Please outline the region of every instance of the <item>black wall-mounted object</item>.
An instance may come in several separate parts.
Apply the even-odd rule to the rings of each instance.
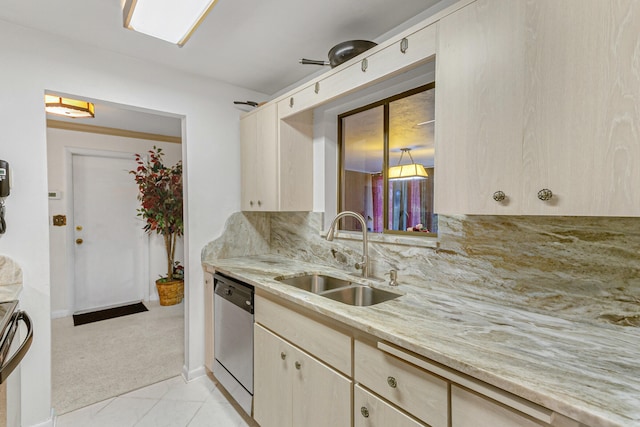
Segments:
[[[9,163],[4,160],[0,160],[0,234],[4,234],[6,230],[6,223],[4,218],[5,210],[4,202],[4,198],[10,196],[10,176]]]
[[[9,167],[9,163],[4,160],[0,160],[0,197],[6,197],[10,195]]]

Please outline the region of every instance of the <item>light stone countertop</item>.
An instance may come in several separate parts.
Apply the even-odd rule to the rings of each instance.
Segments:
[[[220,259],[204,265],[207,270],[221,272],[251,284],[272,294],[339,321],[482,381],[507,391],[590,426],[619,427],[640,426],[640,328],[575,322],[494,303],[489,295],[484,298],[466,295],[463,289],[456,291],[454,286],[443,287],[424,278],[404,277],[399,273],[399,287],[390,288],[385,282],[368,282],[373,286],[405,294],[399,298],[369,307],[354,307],[280,283],[273,278],[312,272],[324,273],[358,282],[363,280],[334,268],[271,255]]]

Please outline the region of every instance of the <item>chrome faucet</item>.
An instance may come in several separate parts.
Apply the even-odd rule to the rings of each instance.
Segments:
[[[368,243],[367,225],[363,216],[358,213],[350,211],[344,211],[337,214],[333,220],[328,230],[326,237],[327,242],[333,240],[338,221],[342,218],[348,216],[354,217],[360,222],[363,236],[363,243],[362,260],[360,263],[356,263],[355,267],[362,270],[362,277],[367,278],[369,277],[369,266]]]

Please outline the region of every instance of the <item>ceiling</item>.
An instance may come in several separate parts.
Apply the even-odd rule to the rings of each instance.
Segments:
[[[297,64],[300,58],[325,59],[331,47],[345,40],[364,39],[380,42],[431,12],[424,12],[440,0],[403,0],[396,2],[385,0],[327,0],[319,1],[281,0],[219,0],[204,21],[183,48],[124,28],[122,24],[122,0],[2,0],[0,19],[35,29],[64,38],[82,41],[90,45],[161,64],[180,70],[226,82],[263,93],[270,96],[322,70],[323,67]]]
[[[145,133],[156,134],[165,136],[178,137],[182,137],[182,119],[171,115],[163,114],[156,112],[144,111],[134,108],[97,100],[82,98],[82,100],[94,102],[95,111],[95,118],[79,118],[75,119],[58,115],[47,113],[47,119],[85,125],[98,126]],[[76,95],[68,95],[72,98]]]

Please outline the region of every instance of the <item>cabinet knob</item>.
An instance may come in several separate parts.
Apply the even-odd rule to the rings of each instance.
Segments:
[[[366,58],[362,60],[361,65],[361,70],[365,73],[368,67],[368,62],[367,58]]]
[[[493,199],[498,202],[504,201],[506,197],[505,193],[502,191],[497,191],[493,193]]]
[[[397,386],[397,382],[395,378],[390,376],[387,379],[387,381],[388,385],[392,388],[396,388]]]
[[[319,93],[320,89],[320,84],[321,83],[317,82],[316,81],[314,91],[317,95]]]
[[[362,408],[361,406],[361,413],[363,417],[368,418],[369,416],[369,412],[367,408],[363,406]]]
[[[78,238],[74,241],[77,242],[75,243],[79,245],[83,243],[83,239],[82,238]]]
[[[250,206],[253,206],[255,204],[253,203],[255,202],[251,201],[249,202]]]
[[[282,360],[285,360],[286,358],[286,354],[285,352],[281,352],[280,356]]]
[[[293,107],[294,105],[294,97],[290,97],[289,104],[290,107]]]
[[[551,190],[547,189],[543,189],[539,191],[537,195],[539,199],[543,201],[547,201],[550,200],[553,196],[553,194]]]
[[[407,38],[403,38],[400,43],[400,50],[404,55],[408,49],[408,40]]]
[[[258,206],[262,206],[260,205],[262,204],[260,200],[257,201]]]
[[[301,368],[301,363],[297,361],[295,363],[295,368],[298,370],[302,369]]]

